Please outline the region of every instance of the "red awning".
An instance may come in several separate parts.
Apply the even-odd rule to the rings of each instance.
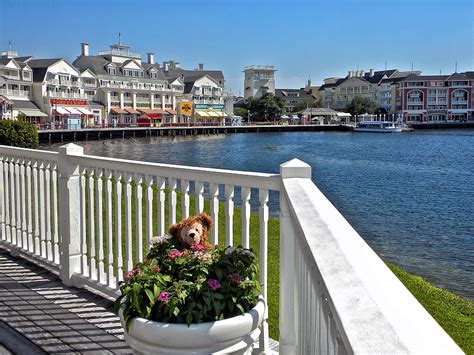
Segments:
[[[139,114],[141,113],[137,110],[129,108],[124,109],[129,113],[132,114]]]
[[[114,114],[122,114],[127,113],[124,109],[118,108],[113,107],[112,109],[111,107],[111,112]]]
[[[167,113],[174,115],[178,114],[177,113],[177,112],[171,109],[166,109]]]
[[[149,113],[151,114],[143,114],[145,115],[141,117],[147,117],[153,119],[161,119],[162,117],[161,115],[155,114]]]

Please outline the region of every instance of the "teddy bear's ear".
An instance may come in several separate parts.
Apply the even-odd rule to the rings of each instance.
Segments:
[[[204,212],[199,215],[200,222],[205,226],[207,230],[210,230],[212,223],[212,219]]]
[[[178,232],[179,228],[177,224],[172,224],[174,225],[171,225],[168,231],[168,234],[173,238],[177,238],[178,236]]]

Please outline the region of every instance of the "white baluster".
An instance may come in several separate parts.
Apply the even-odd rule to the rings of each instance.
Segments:
[[[25,199],[26,197],[26,212],[27,234],[27,251],[33,252],[34,247],[33,246],[33,235],[32,237],[33,223],[32,214],[34,206],[33,207],[32,192],[31,169],[31,160],[28,159],[26,162],[25,172],[26,184],[25,188],[26,192]]]
[[[217,184],[210,184],[210,205],[211,217],[213,221],[213,224],[211,228],[212,229],[211,242],[212,244],[217,245],[218,243],[218,226],[219,218],[218,220],[219,210],[219,202],[218,198],[219,192],[219,185]]]
[[[27,231],[26,207],[27,202],[26,197],[26,181],[25,166],[26,162],[23,158],[20,165],[20,179],[21,201],[21,226],[22,224],[21,231],[22,229],[21,238],[21,247],[26,250],[28,250]]]
[[[40,217],[39,215],[40,211],[39,198],[39,192],[38,188],[39,182],[39,173],[38,168],[39,164],[38,161],[34,161],[32,165],[33,190],[33,197],[34,227],[34,235],[33,250],[36,255],[40,255],[41,248],[40,245],[40,240],[39,233],[40,235],[39,224]]]
[[[136,206],[135,210],[136,214],[136,262],[143,262],[143,227],[142,223],[143,219],[142,206],[142,176],[137,176],[135,180],[136,180]]]
[[[44,162],[40,160],[39,165],[39,179],[38,183],[39,195],[39,228],[40,232],[39,236],[40,240],[40,254],[42,257],[46,257],[46,242],[45,238],[46,234],[45,227],[46,223],[45,222],[45,208],[46,210],[45,204],[44,181]]]
[[[190,187],[189,180],[181,179],[181,190],[182,194],[181,199],[182,214],[181,219],[185,219],[189,217],[189,210],[190,204],[189,191]]]
[[[225,246],[233,246],[233,224],[234,204],[233,200],[234,194],[234,187],[230,185],[226,185],[225,188],[225,199],[226,197],[225,206],[226,233],[225,240]]]
[[[6,240],[5,221],[5,203],[4,174],[4,156],[0,156],[0,235],[2,240]]]
[[[176,193],[177,183],[176,179],[171,178],[170,177],[168,182],[169,184],[168,189],[169,187],[169,221],[168,219],[169,225],[175,224],[176,222],[176,210],[177,200]]]
[[[250,247],[250,214],[251,216],[250,201],[251,189],[248,187],[242,187],[241,190],[242,208],[241,206],[242,224],[242,245],[245,249]]]
[[[125,231],[126,235],[125,240],[126,247],[125,251],[126,255],[126,270],[129,271],[133,268],[133,264],[132,245],[133,241],[132,234],[132,188],[131,186],[132,178],[130,174],[126,174],[124,177],[125,189]]]
[[[89,254],[90,258],[89,263],[89,277],[93,279],[97,279],[96,249],[95,224],[95,205],[94,201],[95,185],[95,172],[94,168],[88,168],[87,172],[89,176],[88,181],[88,212],[89,222],[88,226],[89,236]]]
[[[113,235],[112,202],[112,173],[108,169],[105,173],[106,183],[106,237],[107,259],[107,285],[110,287],[114,287],[114,269],[113,265],[114,261],[113,244]]]
[[[116,207],[115,215],[116,219],[115,225],[116,231],[116,238],[115,242],[116,250],[115,260],[116,264],[116,280],[118,286],[118,282],[123,280],[123,267],[122,244],[122,185],[120,172],[116,172],[116,177],[115,175],[116,183],[116,193],[115,197]]]
[[[59,264],[59,259],[60,255],[59,248],[59,231],[58,202],[59,204],[58,197],[58,189],[57,172],[58,166],[57,168],[57,163],[53,163],[51,167],[52,191],[52,200],[53,214],[52,218],[53,228],[53,233],[52,237],[53,243],[53,259],[55,263]]]
[[[165,179],[162,177],[158,177],[157,175],[156,179],[157,189],[157,208],[158,230],[158,235],[161,236],[165,234],[165,191],[164,193],[165,185]]]
[[[145,219],[146,225],[146,248],[147,254],[150,249],[150,241],[153,235],[153,191],[152,186],[153,180],[152,176],[145,176],[146,192],[146,221]]]
[[[21,219],[21,202],[20,179],[20,166],[19,162],[20,162],[19,158],[15,158],[15,195],[16,217],[16,221],[15,225],[16,229],[16,245],[20,247],[22,246],[21,244],[22,240]]]
[[[80,167],[80,220],[80,224],[81,228],[80,233],[81,240],[80,244],[81,260],[81,271],[83,275],[89,275],[87,256],[87,224],[86,215],[87,211],[86,200],[86,184],[85,169],[84,167]]]
[[[53,259],[52,251],[51,234],[51,202],[50,179],[50,162],[45,162],[44,166],[45,168],[44,172],[45,176],[44,186],[45,192],[45,222],[46,220],[45,226],[46,232],[45,236],[46,242],[46,258],[52,261]]]
[[[195,200],[196,206],[196,214],[199,214],[203,212],[204,210],[204,184],[201,182],[196,181],[195,183],[195,187],[196,201]]]
[[[97,237],[97,247],[98,281],[104,283],[106,282],[105,277],[104,254],[103,226],[103,174],[102,170],[96,170],[97,189],[96,190],[96,205]]]
[[[267,300],[267,269],[268,247],[268,220],[269,218],[268,205],[269,194],[267,189],[259,189],[259,199],[260,205],[259,210],[260,232],[260,282],[262,285],[262,293],[265,300]],[[268,316],[268,307],[266,307],[264,320],[261,326],[261,332],[259,341],[260,347],[263,351],[267,351],[269,348],[269,338],[267,318]]]
[[[3,178],[4,198],[4,202],[5,224],[5,234],[7,242],[11,242],[11,225],[10,202],[10,182],[9,176],[10,178],[9,170],[10,166],[9,162],[9,158],[6,158],[3,166],[4,170]]]

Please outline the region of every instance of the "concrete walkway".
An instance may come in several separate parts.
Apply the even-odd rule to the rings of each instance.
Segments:
[[[123,330],[118,318],[113,312],[113,301],[86,290],[66,287],[60,281],[58,276],[21,258],[12,257],[6,250],[0,248],[0,354],[42,354],[46,353],[67,354],[73,353],[92,354],[132,353],[123,339]]]

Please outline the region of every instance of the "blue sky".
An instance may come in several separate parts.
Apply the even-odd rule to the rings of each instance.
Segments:
[[[415,70],[422,70],[425,74],[452,73],[457,60],[459,71],[474,70],[474,0],[306,0],[244,0],[238,1],[218,0],[184,1],[140,0],[135,1],[63,0],[0,0],[0,46],[2,50],[8,48],[8,41],[12,40],[12,49],[18,51],[20,55],[32,55],[37,58],[60,57],[73,61],[80,52],[80,42],[87,41],[93,54],[117,41],[118,33],[122,32],[122,41],[145,58],[146,52],[153,51],[157,61],[176,60],[184,67],[193,68],[199,63],[205,63],[205,68],[224,70],[226,85],[236,94],[243,91],[243,66],[255,64],[273,64],[277,67],[276,86],[280,88],[302,87],[310,75],[313,84],[320,84],[325,77],[346,75],[350,69],[383,69],[387,60],[388,68],[410,69],[413,60]]]

